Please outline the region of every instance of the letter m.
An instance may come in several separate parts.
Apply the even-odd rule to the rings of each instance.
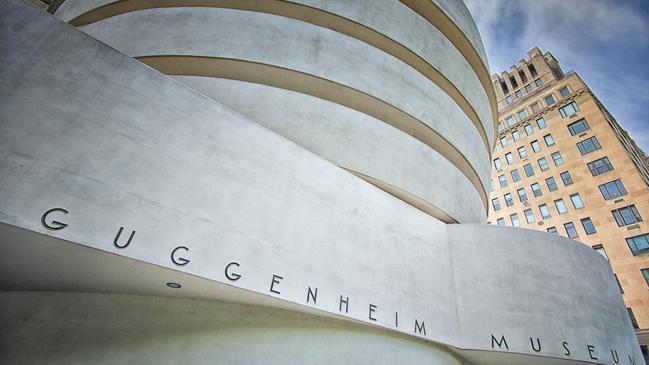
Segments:
[[[426,335],[426,332],[425,325],[424,321],[421,322],[421,326],[419,323],[415,318],[415,333],[423,334]]]
[[[491,336],[491,342],[492,348],[495,348],[495,344],[497,344],[499,348],[502,348],[503,343],[505,347],[508,351],[508,345],[504,336],[505,335],[501,336],[501,337],[500,341],[495,338],[493,334]]]

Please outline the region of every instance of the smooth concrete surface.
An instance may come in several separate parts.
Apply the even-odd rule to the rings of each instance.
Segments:
[[[153,265],[232,287],[231,294],[222,294],[227,302],[250,296],[254,305],[265,305],[269,297],[291,305],[291,310],[312,313],[314,308],[348,322],[404,333],[410,341],[428,340],[454,349],[459,353],[491,352],[470,362],[478,364],[614,363],[608,351],[642,362],[639,348],[608,264],[594,251],[574,241],[537,232],[480,225],[446,225],[378,189],[333,164],[180,83],[153,70],[69,26],[17,0],[11,0],[2,15],[0,51],[0,122],[3,132],[0,136],[0,222],[29,233],[23,240],[15,240],[11,234],[2,234],[4,247],[46,236],[127,259],[141,266]],[[9,283],[20,283],[23,266],[3,272]],[[308,288],[318,288],[318,304],[309,303]],[[234,262],[239,278],[228,277],[227,265]],[[525,344],[537,337],[543,347],[538,351]],[[88,268],[70,272],[72,277],[91,275]],[[565,343],[573,351],[563,356],[560,346]],[[67,212],[57,211],[42,217],[50,208],[64,208]],[[127,243],[126,235],[134,230],[133,242]],[[148,280],[129,275],[131,281]]]
[[[484,89],[471,67],[451,42],[426,20],[402,3],[395,1],[383,1],[379,2],[372,0],[344,1],[302,0],[288,3],[304,5],[326,11],[377,31],[403,45],[417,54],[438,70],[455,85],[469,101],[480,117],[489,139],[489,146],[493,145],[495,133],[493,115],[487,97],[488,90]],[[473,46],[480,52],[482,62],[487,63],[482,44],[470,14],[462,1],[452,0],[431,2],[441,8],[464,29],[469,38],[473,40]],[[100,7],[117,3],[111,0],[96,0],[88,1],[66,0],[56,12],[56,16],[65,21],[70,21],[91,11],[104,12]],[[214,6],[226,6],[220,2],[214,1]]]
[[[400,363],[440,365],[462,365],[461,361],[447,349],[422,341],[414,341],[404,336],[363,326],[286,311],[220,302],[112,294],[27,292],[0,292],[0,327],[4,335],[0,337],[0,363],[7,364],[194,364],[393,364]]]
[[[268,86],[226,79],[184,76],[176,76],[175,79],[197,90],[217,101],[338,165],[364,174],[401,188],[429,202],[461,223],[480,223],[485,221],[485,212],[479,195],[464,175],[439,154],[419,141],[364,114],[315,97]],[[293,107],[276,107],[282,105]]]
[[[133,57],[164,55],[182,55],[212,57],[241,60],[280,67],[332,81],[376,98],[414,117],[424,123],[450,143],[462,154],[479,176],[484,190],[489,185],[490,166],[487,162],[490,149],[482,140],[477,129],[460,107],[437,85],[401,61],[363,42],[327,29],[291,19],[259,13],[227,9],[205,8],[166,8],[140,11],[113,17],[81,28],[90,35]]]

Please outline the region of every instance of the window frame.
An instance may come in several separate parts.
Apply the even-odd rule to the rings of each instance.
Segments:
[[[554,191],[558,189],[558,185],[557,185],[555,180],[553,176],[552,176],[545,179],[546,183],[546,186],[548,186],[548,190],[550,191]],[[550,185],[549,181],[552,181],[552,185]],[[552,188],[553,187],[555,188]]]
[[[582,156],[591,153],[600,149],[601,149],[601,145],[598,140],[596,136],[591,137],[583,140],[576,143],[578,149]]]
[[[630,237],[624,238],[627,243],[627,244],[633,255],[634,256],[636,256],[649,252],[649,233],[644,233],[646,234],[642,234]],[[642,248],[638,248],[637,243],[634,241],[639,238],[643,238],[644,242],[641,242],[646,246]],[[632,248],[632,243],[636,249],[635,251],[633,247]]]
[[[608,158],[608,156],[604,156],[604,157],[594,160],[586,164],[592,176],[598,176],[610,171],[611,171],[615,170],[612,164]],[[603,166],[607,169],[605,171],[601,171]],[[602,164],[598,166],[596,166],[598,162]]]
[[[526,177],[531,177],[535,175],[535,173],[532,165],[530,164],[532,163],[528,163],[524,165],[523,168],[525,172]]]
[[[524,202],[528,201],[528,198],[524,187],[516,190],[519,201],[524,203]]]
[[[621,179],[617,179],[598,185],[600,192],[606,201],[607,200],[616,199],[620,197],[629,194],[625,187]],[[610,186],[614,186],[617,191],[616,194],[620,193],[618,195],[612,195],[611,192]]]
[[[500,198],[496,197],[492,199],[491,198],[492,207],[494,211],[499,211],[501,208],[500,204],[499,199]]]
[[[634,203],[630,205],[611,210],[611,212],[618,226],[618,227],[622,227],[631,225],[636,224],[643,221],[641,216]],[[631,221],[627,221],[627,217],[631,219]],[[623,213],[626,212],[626,214]]]
[[[553,137],[550,133],[546,135],[543,138],[547,147],[551,147],[551,146],[555,145],[555,142]],[[549,140],[551,142],[548,142],[548,138]]]
[[[563,165],[565,162],[559,151],[555,151],[557,152],[552,153],[551,156],[556,167]],[[560,163],[556,162],[559,161],[560,161]],[[556,157],[557,155],[558,157],[558,158]]]
[[[544,100],[548,106],[554,105],[556,102],[552,94],[551,94],[544,96]],[[548,101],[549,100],[551,101]]]
[[[587,217],[580,219],[582,226],[586,235],[591,235],[597,233],[597,231],[590,217]]]
[[[524,210],[524,215],[527,223],[530,224],[535,223],[535,219],[532,209],[528,209]]]
[[[563,118],[567,118],[578,113],[580,110],[578,104],[574,101],[573,101],[569,103],[560,108],[559,109],[560,114]]]
[[[546,171],[550,168],[546,158],[544,157],[543,157],[539,159],[538,158],[537,162],[541,171]],[[543,164],[540,162],[543,161]],[[544,167],[545,165],[545,169]]]
[[[546,206],[548,205],[544,203],[538,206],[538,208],[540,213],[542,217],[542,219],[547,219],[551,217],[551,214],[548,206]],[[544,213],[544,208],[547,212],[547,214]]]
[[[578,233],[575,226],[573,222],[568,222],[563,224],[568,238],[573,239],[579,237]],[[574,235],[571,234],[571,230],[574,231]]]
[[[580,134],[590,129],[590,126],[585,118],[581,118],[581,119],[567,125],[567,127],[572,136]],[[576,127],[580,126],[584,128],[582,129],[577,130]]]
[[[575,193],[570,195],[570,199],[572,204],[575,209],[580,209],[584,208],[584,204],[582,199],[579,193]],[[576,200],[580,203],[579,204],[575,204],[575,200]],[[581,206],[576,206],[579,205]]]
[[[560,177],[564,185],[565,186],[569,186],[573,184],[574,184],[574,182],[568,170],[560,173]],[[565,176],[564,175],[564,174],[568,176],[567,177]]]

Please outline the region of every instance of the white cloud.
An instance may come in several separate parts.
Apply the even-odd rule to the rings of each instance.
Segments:
[[[536,0],[532,1],[510,0],[465,0],[476,21],[485,45],[492,73],[499,73],[526,56],[526,52],[536,45],[544,52],[549,51],[558,59],[565,71],[575,69],[623,126],[646,152],[649,147],[649,121],[642,110],[649,102],[649,70],[645,68],[649,54],[649,15],[635,9],[622,1],[610,0]]]

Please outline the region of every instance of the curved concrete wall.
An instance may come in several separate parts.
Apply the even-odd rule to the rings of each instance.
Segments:
[[[95,290],[99,292],[181,296],[250,304],[248,308],[232,307],[233,314],[248,310],[254,319],[264,305],[317,316],[338,318],[346,333],[324,331],[340,342],[356,333],[356,325],[368,327],[354,347],[371,340],[390,342],[400,361],[423,358],[451,363],[457,360],[479,365],[613,363],[620,359],[642,363],[641,352],[608,263],[593,250],[574,241],[544,233],[475,224],[446,224],[366,182],[372,177],[357,178],[349,165],[330,163],[338,156],[331,152],[325,156],[308,151],[338,141],[358,143],[366,124],[374,137],[405,145],[390,152],[420,154],[421,161],[391,169],[370,159],[371,153],[351,159],[352,163],[392,179],[412,190],[423,188],[425,169],[457,167],[409,140],[410,136],[386,125],[372,129],[373,118],[326,101],[274,88],[229,81],[205,88],[213,91],[223,87],[256,93],[257,97],[285,101],[287,108],[314,110],[325,107],[335,117],[353,118],[354,128],[347,131],[343,124],[316,121],[302,128],[339,130],[339,134],[323,131],[322,146],[298,133],[288,135],[315,145],[291,142],[280,128],[295,129],[297,121],[272,131],[251,118],[261,116],[255,106],[241,101],[241,115],[182,83],[211,84],[213,80],[184,77],[174,80],[20,1],[10,0],[1,16],[0,71],[0,288],[4,290]],[[15,315],[25,313],[33,325],[39,319],[18,308],[27,296],[3,296]],[[2,334],[21,347],[10,354],[26,352],[29,344],[18,328]],[[205,361],[198,354],[220,335],[210,331],[204,343],[191,347],[197,363]],[[295,114],[277,111],[261,123],[270,125]],[[64,342],[63,358],[77,359],[78,346]],[[170,338],[169,353],[176,355],[186,339]],[[34,299],[34,310],[53,308],[42,297]],[[93,313],[90,305],[81,305],[74,310],[87,316]],[[148,304],[123,298],[128,304],[145,310]],[[143,319],[124,331],[131,334],[147,322]],[[452,208],[451,199],[430,194],[429,199],[439,199]],[[228,353],[246,351],[232,341]],[[173,329],[174,335],[193,328],[189,326]],[[356,363],[356,357],[339,360],[344,364]],[[377,149],[380,144],[366,143],[360,147]],[[450,194],[459,199],[461,184]],[[165,283],[178,283],[177,289],[166,288]],[[67,334],[66,322],[57,333]],[[412,172],[421,163],[423,174]],[[336,351],[319,359],[339,356]],[[428,158],[444,162],[425,164]],[[55,336],[44,333],[47,343]]]
[[[12,336],[0,336],[0,362],[4,364],[174,364],[184,363],[199,364],[306,364],[315,363],[330,364],[365,363],[390,365],[402,362],[422,364],[459,365],[463,363],[444,348],[364,326],[280,310],[219,302],[122,295],[71,293],[0,292],[3,309],[0,313],[0,327]],[[70,319],[61,322],[60,317]]]
[[[494,133],[492,107],[489,103],[490,83],[487,89],[461,50],[430,22],[411,8],[417,5],[389,1],[379,6],[372,1],[344,2],[315,1],[295,2],[273,1],[261,5],[257,2],[202,1],[158,2],[111,1],[91,2],[67,0],[57,10],[56,15],[77,25],[89,34],[167,74],[242,80],[311,95],[371,116],[377,120],[374,129],[381,129],[380,122],[384,122],[408,136],[426,144],[442,158],[448,162],[471,184],[481,199],[475,202],[473,192],[452,207],[445,199],[433,199],[441,193],[410,188],[421,184],[421,179],[405,167],[394,177],[339,151],[364,154],[382,147],[391,158],[384,162],[395,166],[408,165],[402,161],[412,157],[392,153],[393,147],[375,142],[370,150],[358,151],[369,144],[355,145],[344,144],[345,136],[335,136],[340,130],[327,131],[338,144],[325,143],[293,133],[286,126],[298,123],[308,125],[310,121],[297,114],[282,127],[275,123],[267,126],[341,166],[354,166],[353,170],[381,188],[391,187],[389,192],[407,202],[420,201],[415,206],[446,222],[483,222],[486,214],[486,189],[490,173],[489,157]],[[460,29],[454,33],[472,40],[474,48],[481,49],[472,20],[462,2],[448,1],[443,4],[429,3],[426,8],[442,9],[453,19],[462,18]],[[256,114],[263,114],[265,109],[252,97],[236,111],[257,109]],[[464,180],[452,191],[442,188],[447,197],[467,196]],[[192,87],[210,96],[220,95],[219,91],[211,89],[212,83],[203,82]],[[320,109],[310,110],[308,114],[331,115],[333,104],[322,104]],[[278,104],[273,107],[288,109],[292,105]],[[445,168],[434,175],[447,175]],[[452,180],[458,172],[450,172]]]

